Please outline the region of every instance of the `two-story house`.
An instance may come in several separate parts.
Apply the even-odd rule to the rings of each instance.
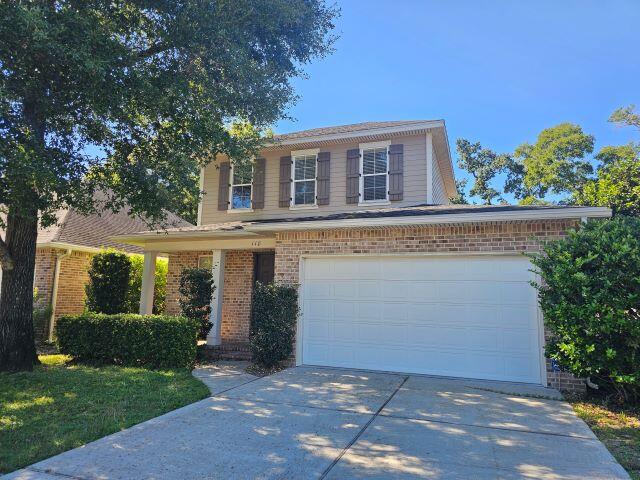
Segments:
[[[153,288],[153,266],[157,253],[168,254],[167,312],[179,313],[178,283],[182,268],[199,265],[213,270],[216,288],[212,301],[214,326],[207,342],[221,349],[242,349],[248,340],[251,298],[254,281],[274,281],[298,285],[301,311],[297,328],[296,364],[303,364],[501,380],[569,387],[576,381],[552,368],[544,356],[544,331],[529,261],[522,253],[539,251],[541,241],[559,238],[569,229],[590,218],[610,216],[607,208],[543,206],[506,206],[450,205],[448,199],[455,195],[455,182],[445,123],[439,120],[378,122],[315,129],[277,136],[246,169],[223,158],[205,168],[201,176],[203,194],[197,226],[129,235],[119,239],[143,247],[146,256],[141,313],[150,313]]]

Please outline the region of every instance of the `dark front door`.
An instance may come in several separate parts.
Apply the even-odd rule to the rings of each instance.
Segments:
[[[266,253],[255,253],[255,260],[254,281],[258,281],[264,284],[272,283],[274,279],[275,263],[275,253],[271,252]]]

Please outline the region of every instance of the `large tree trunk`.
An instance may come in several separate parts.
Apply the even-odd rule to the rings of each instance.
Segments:
[[[32,316],[33,304],[33,289],[38,219],[36,214],[31,218],[18,217],[12,214],[10,208],[7,220],[7,225],[5,243],[12,260],[11,269],[3,269],[2,282],[0,292],[0,371],[32,370],[34,365],[38,363],[35,346]]]

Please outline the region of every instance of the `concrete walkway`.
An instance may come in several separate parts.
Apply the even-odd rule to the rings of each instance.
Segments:
[[[62,478],[83,479],[277,479],[417,478],[440,479],[623,479],[629,477],[566,402],[560,400],[557,392],[546,388],[498,382],[469,381],[336,369],[296,367],[262,379],[243,373],[243,365],[224,363],[195,370],[194,374],[209,386],[214,396],[36,464],[5,478],[58,480]]]

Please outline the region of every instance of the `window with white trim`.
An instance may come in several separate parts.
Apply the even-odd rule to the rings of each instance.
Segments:
[[[252,167],[252,163],[248,162],[244,162],[231,165],[231,177],[230,200],[230,205],[231,209],[241,210],[242,209],[250,209],[252,206],[251,202],[252,192],[252,178],[253,174]]]
[[[311,205],[316,205],[316,196],[317,158],[317,154],[306,154],[304,155],[297,155],[293,156],[293,165],[292,202],[292,206]]]
[[[388,146],[382,146],[380,147],[362,149],[361,178],[361,197],[365,202],[370,201],[383,201],[388,199]]]

